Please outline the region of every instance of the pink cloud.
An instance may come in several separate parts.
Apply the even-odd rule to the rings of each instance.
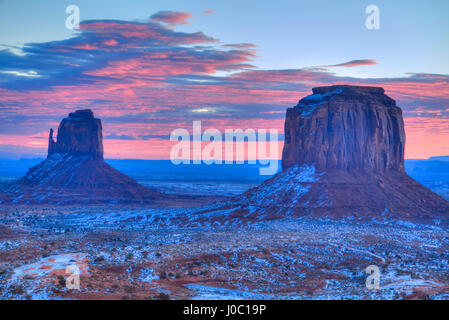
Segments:
[[[150,17],[153,20],[162,22],[170,24],[175,24],[186,25],[190,23],[186,20],[192,17],[191,13],[187,12],[162,11],[160,11]]]
[[[182,43],[196,44],[200,43],[215,42],[216,40],[210,37],[205,36],[202,32],[188,33],[177,32],[165,27],[153,19],[153,20],[146,23],[142,23],[112,20],[90,20],[81,22],[80,26],[80,30],[84,32],[87,37],[79,38],[82,40],[97,42],[100,44],[104,41],[115,41],[122,39],[127,48],[145,45],[142,41],[146,40],[150,40],[154,43],[167,43],[175,45]]]
[[[94,50],[99,49],[99,48],[93,45],[89,44],[83,44],[81,45],[76,45],[71,48],[77,49],[88,50]]]
[[[340,84],[375,85],[384,87],[388,95],[394,98],[405,111],[407,130],[407,156],[416,158],[448,153],[448,127],[449,75],[411,74],[401,78],[363,79],[337,76],[325,68],[311,68],[280,70],[258,70],[253,67],[256,45],[247,43],[218,45],[216,40],[200,32],[188,33],[177,32],[153,19],[147,23],[107,20],[82,22],[79,36],[67,40],[43,44],[43,55],[48,58],[61,57],[62,72],[70,68],[65,78],[53,77],[53,72],[48,75],[50,80],[46,88],[39,87],[47,80],[43,79],[34,87],[22,88],[0,87],[0,129],[9,130],[0,134],[1,144],[46,149],[45,129],[57,126],[59,120],[75,109],[90,108],[103,120],[105,136],[115,137],[126,136],[135,137],[136,140],[109,139],[105,141],[107,155],[111,157],[159,159],[166,159],[169,154],[169,145],[166,140],[150,136],[167,136],[174,128],[190,128],[193,120],[203,120],[203,128],[212,127],[222,131],[226,128],[278,129],[282,134],[285,108],[295,105],[300,98],[311,93],[311,88],[317,86]],[[375,59],[351,61],[333,66],[347,67],[376,64]],[[181,23],[187,19],[186,15],[168,20],[163,23]],[[192,111],[199,108],[210,110],[199,114]],[[22,58],[21,63],[27,63],[30,58],[30,54]],[[218,76],[220,71],[233,72]],[[43,62],[39,58],[37,67]]]
[[[105,41],[104,40],[103,44],[109,46],[114,46],[118,44],[118,42],[113,39]]]
[[[449,141],[449,119],[443,119],[423,117],[409,117],[404,119],[407,139],[405,154],[406,158],[418,159],[423,158],[428,158],[432,156],[443,155],[449,155],[449,147],[447,141]]]

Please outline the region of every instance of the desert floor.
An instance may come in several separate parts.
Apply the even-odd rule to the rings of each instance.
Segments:
[[[60,207],[2,206],[0,210],[0,299],[428,299],[449,299],[449,235],[447,228],[434,225],[415,224],[403,221],[390,222],[299,218],[231,225],[213,223],[184,226],[177,223],[177,217],[188,215],[190,210],[178,208],[164,209],[106,206],[82,207]],[[368,275],[365,270],[370,264],[380,268],[380,289],[367,289],[366,282]],[[66,279],[79,272],[80,289],[66,288]]]

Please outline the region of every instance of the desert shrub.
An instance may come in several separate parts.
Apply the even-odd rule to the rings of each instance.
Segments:
[[[136,288],[131,286],[127,286],[127,284],[124,288],[124,291],[127,293],[131,293],[135,292]]]
[[[14,294],[22,294],[24,293],[24,289],[22,285],[15,285],[11,287],[11,293]]]
[[[167,279],[167,274],[165,270],[161,270],[163,271],[160,271],[159,276],[160,279]]]
[[[311,296],[313,296],[314,292],[312,289],[308,289],[304,292],[308,295]]]
[[[104,261],[105,260],[104,256],[100,255],[102,256],[99,256],[94,259],[94,263],[99,263]]]
[[[57,280],[58,278],[58,283],[61,287],[65,287],[66,285],[66,281],[64,277],[65,276],[59,275],[58,274]]]
[[[164,293],[160,292],[162,293],[158,293],[160,294],[156,296],[155,299],[160,300],[169,300],[170,298],[170,296],[168,294]]]

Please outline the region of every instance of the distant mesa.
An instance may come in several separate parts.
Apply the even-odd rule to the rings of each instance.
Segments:
[[[449,163],[449,156],[432,156],[434,157],[430,157],[429,160],[438,161],[448,161]]]
[[[216,205],[213,209],[216,219],[237,219],[250,221],[300,216],[339,217],[345,216],[375,219],[386,219],[390,218],[420,220],[449,219],[449,202],[420,184],[406,174],[404,168],[405,133],[402,112],[393,99],[384,94],[384,88],[343,85],[331,86],[314,88],[312,94],[301,99],[296,106],[287,110],[285,125],[285,142],[282,157],[282,172],[269,179],[259,186],[224,204]]]
[[[103,159],[103,141],[101,120],[96,118],[91,110],[78,110],[62,120],[59,126],[55,142],[53,129],[50,129],[47,159],[30,169],[24,177],[20,179],[9,188],[12,203],[46,203],[59,204],[82,203],[152,203],[163,195],[157,191],[143,186],[131,178],[108,165]]]

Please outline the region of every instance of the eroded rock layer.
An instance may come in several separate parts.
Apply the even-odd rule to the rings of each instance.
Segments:
[[[343,86],[313,88],[313,94],[301,99],[296,107],[287,109],[285,125],[285,143],[283,151],[282,164],[284,169],[299,165],[313,165],[319,170],[343,169],[347,170],[360,169],[382,172],[390,170],[404,171],[404,157],[405,137],[404,126],[401,109],[397,107],[395,101],[384,94],[384,89],[377,87]]]

